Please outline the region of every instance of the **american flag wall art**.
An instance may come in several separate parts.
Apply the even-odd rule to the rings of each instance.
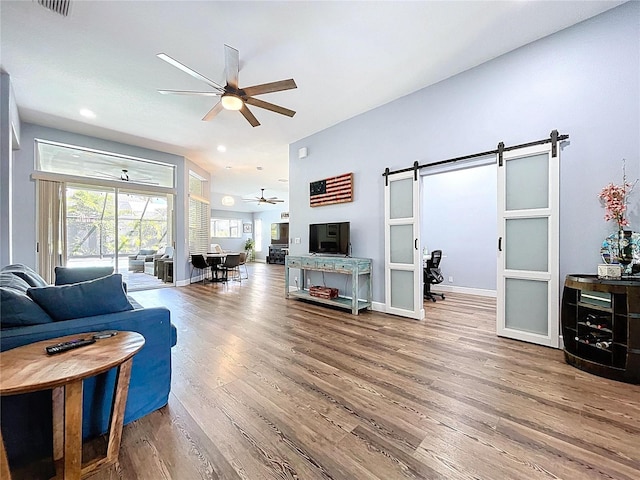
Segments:
[[[353,173],[348,173],[310,183],[310,206],[314,207],[332,204],[344,203],[353,201]]]

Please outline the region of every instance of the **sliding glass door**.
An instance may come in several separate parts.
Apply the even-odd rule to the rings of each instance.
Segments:
[[[154,275],[153,260],[145,257],[146,252],[159,251],[162,247],[173,246],[173,221],[172,217],[174,198],[173,194],[157,194],[126,189],[103,187],[92,185],[68,184],[66,190],[66,226],[67,252],[66,265],[71,266],[111,265],[133,285],[149,286],[150,280]]]

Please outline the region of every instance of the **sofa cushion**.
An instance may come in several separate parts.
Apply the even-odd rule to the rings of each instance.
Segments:
[[[113,266],[97,266],[93,267],[82,267],[78,268],[68,267],[55,267],[55,285],[64,285],[88,281],[107,276],[113,274],[114,270]]]
[[[121,274],[114,274],[109,276],[75,284],[33,288],[28,289],[27,294],[56,321],[66,320],[100,315],[119,312],[133,309],[124,291]]]
[[[26,294],[27,290],[30,286],[24,279],[10,272],[0,272],[0,287],[5,287],[13,289],[21,292]]]
[[[22,291],[9,287],[2,286],[0,289],[0,328],[4,329],[8,328],[26,326],[52,322],[53,320],[45,311]]]
[[[9,272],[21,278],[27,282],[30,286],[35,287],[39,287],[46,286],[47,282],[36,272],[30,268],[24,265],[20,264],[12,264],[2,268],[2,272]]]

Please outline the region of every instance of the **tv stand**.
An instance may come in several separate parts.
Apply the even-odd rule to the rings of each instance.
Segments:
[[[371,310],[372,302],[371,267],[371,259],[336,256],[322,256],[317,254],[308,256],[293,256],[289,255],[285,257],[285,298],[291,297],[351,310],[352,315],[358,315],[359,311],[363,309]],[[308,289],[305,289],[306,283],[305,275],[306,271],[317,271],[351,275],[351,297],[341,296],[329,299],[311,296]],[[300,283],[290,291],[289,279],[291,268],[300,270]],[[359,293],[361,277],[363,275],[367,288],[366,299],[359,299]]]

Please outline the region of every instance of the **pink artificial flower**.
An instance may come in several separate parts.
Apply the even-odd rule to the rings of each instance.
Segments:
[[[620,230],[624,226],[629,226],[629,222],[625,217],[627,197],[634,185],[625,182],[621,185],[617,185],[610,183],[601,190],[599,197],[603,202],[605,209],[605,221],[614,220],[618,225]]]

